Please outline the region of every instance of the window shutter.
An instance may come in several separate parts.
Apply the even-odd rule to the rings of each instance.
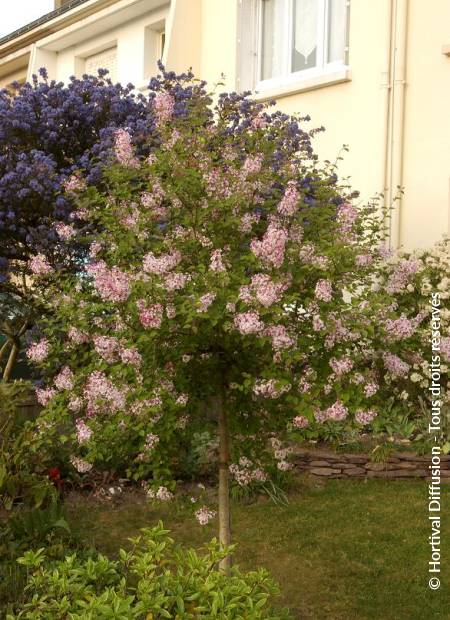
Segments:
[[[113,47],[98,53],[87,57],[85,61],[85,72],[90,75],[96,75],[99,69],[106,69],[109,71],[108,76],[114,83],[117,79],[117,47]]]
[[[240,92],[254,89],[256,81],[256,73],[258,62],[258,4],[257,0],[239,0],[237,52],[237,91]]]

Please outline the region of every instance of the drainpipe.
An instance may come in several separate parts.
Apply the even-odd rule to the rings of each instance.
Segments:
[[[389,187],[390,127],[391,93],[392,89],[391,78],[392,35],[393,13],[393,0],[383,0],[384,12],[384,18],[386,22],[385,38],[383,48],[384,54],[380,87],[382,91],[380,117],[380,134],[382,137],[382,143],[380,157],[380,163],[381,169],[379,174],[380,184],[384,199],[383,207],[387,210],[389,198],[388,195]],[[387,229],[389,226],[389,219],[385,222]]]
[[[407,33],[408,8],[409,0],[391,0],[392,4],[391,34],[390,86],[389,118],[388,125],[388,154],[386,160],[386,207],[395,206],[389,222],[389,236],[390,246],[393,250],[399,247],[401,240],[400,233],[403,201],[400,192],[403,181],[404,121],[406,77]]]

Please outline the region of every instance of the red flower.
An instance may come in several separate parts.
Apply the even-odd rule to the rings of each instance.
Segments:
[[[54,467],[54,468],[49,469],[48,473],[48,477],[53,481],[59,481],[61,478],[61,473],[58,467]]]

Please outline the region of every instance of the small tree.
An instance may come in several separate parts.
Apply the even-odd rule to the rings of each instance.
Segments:
[[[321,405],[330,421],[348,420],[364,400],[363,386],[355,384],[343,391],[336,387],[321,391],[330,373],[330,360],[338,361],[370,327],[358,323],[357,300],[345,301],[343,291],[352,292],[370,268],[360,257],[373,250],[381,234],[372,208],[355,209],[330,164],[320,167],[310,145],[312,133],[301,129],[305,119],[278,113],[237,94],[221,95],[214,109],[203,85],[167,73],[151,82],[153,111],[157,118],[159,142],[145,159],[137,157],[129,132],[115,132],[115,163],[105,170],[101,187],[90,186],[81,175],[72,179],[67,188],[77,203],[76,217],[99,232],[75,241],[89,245],[89,257],[76,274],[60,271],[56,274],[41,256],[30,266],[45,285],[55,314],[41,326],[45,336],[27,351],[30,358],[42,364],[49,377],[48,387],[38,389],[38,398],[47,407],[39,428],[47,434],[67,427],[73,442],[72,464],[80,471],[126,457],[131,475],[151,479],[158,499],[170,497],[171,469],[182,436],[212,421],[217,427],[218,445],[220,543],[229,545],[229,478],[263,480],[262,456],[270,441],[289,426],[305,427]],[[277,453],[279,470],[289,467],[283,451]]]

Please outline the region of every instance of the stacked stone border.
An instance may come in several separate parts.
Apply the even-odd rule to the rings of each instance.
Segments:
[[[296,473],[307,473],[317,477],[340,478],[381,478],[399,480],[414,478],[428,479],[430,475],[429,467],[431,463],[431,457],[427,455],[420,455],[410,452],[393,452],[382,462],[374,462],[372,454],[358,453],[342,453],[324,449],[305,448],[295,447],[293,451],[293,461]],[[450,483],[450,455],[441,455],[441,481]]]

